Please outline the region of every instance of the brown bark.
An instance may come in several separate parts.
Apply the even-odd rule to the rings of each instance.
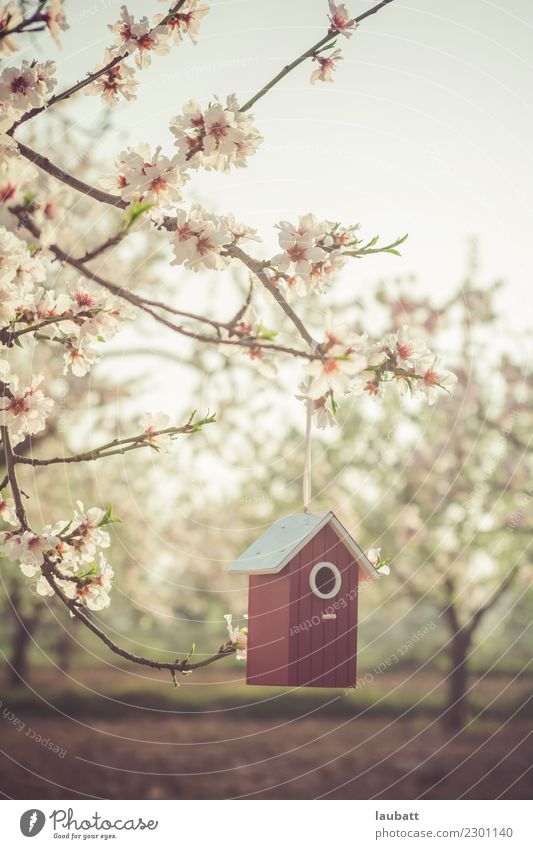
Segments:
[[[471,633],[466,630],[459,630],[452,635],[449,651],[448,703],[443,719],[447,728],[454,731],[458,731],[464,727],[469,717],[469,702],[468,695],[469,679],[468,660],[471,644]]]
[[[16,686],[21,684],[27,679],[29,671],[29,651],[31,647],[32,638],[35,634],[39,625],[41,614],[39,607],[29,615],[25,615],[21,612],[19,593],[16,588],[12,593],[10,600],[13,623],[11,645],[11,650],[8,660],[8,677],[11,684]]]

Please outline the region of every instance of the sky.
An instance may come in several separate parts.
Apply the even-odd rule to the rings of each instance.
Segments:
[[[309,84],[311,61],[302,65],[254,107],[255,121],[266,140],[246,170],[223,174],[199,174],[192,189],[213,212],[231,212],[256,228],[274,248],[274,223],[309,211],[345,223],[360,221],[363,235],[381,234],[387,241],[408,231],[409,239],[400,259],[384,255],[352,266],[342,274],[341,291],[362,290],[378,277],[416,274],[423,288],[439,297],[462,279],[470,238],[478,239],[483,280],[505,277],[509,284],[501,307],[515,328],[528,326],[531,302],[530,247],[532,224],[533,170],[530,165],[533,145],[531,38],[533,34],[533,9],[527,0],[445,0],[396,0],[363,23],[351,39],[338,39],[344,54],[333,84]],[[236,93],[241,103],[324,33],[327,25],[327,0],[214,0],[202,27],[197,47],[187,43],[174,47],[168,56],[156,56],[150,69],[138,72],[138,100],[115,109],[115,129],[101,154],[111,162],[124,145],[145,141],[172,150],[168,121],[190,97],[204,104],[215,94]],[[66,0],[71,28],[62,35],[62,50],[57,52],[60,88],[99,65],[111,37],[106,25],[119,17],[120,2]],[[97,127],[101,110],[99,98],[82,97],[61,107],[83,127]],[[164,13],[166,4],[133,0],[127,7],[136,14]],[[372,4],[349,0],[350,13],[359,14]],[[37,37],[49,52],[50,38]]]

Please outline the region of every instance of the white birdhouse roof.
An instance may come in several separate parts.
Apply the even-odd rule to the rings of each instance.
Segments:
[[[324,527],[329,524],[360,566],[369,577],[374,578],[380,577],[379,573],[370,562],[362,550],[337,518],[332,511],[318,513],[297,514],[279,519],[251,544],[229,568],[229,572],[244,574],[278,574],[298,552]]]

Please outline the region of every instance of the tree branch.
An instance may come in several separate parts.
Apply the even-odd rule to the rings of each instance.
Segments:
[[[231,323],[217,322],[211,319],[178,310],[161,302],[142,297],[109,281],[87,268],[84,262],[73,257],[54,243],[47,247],[59,260],[75,268],[85,277],[108,291],[116,297],[124,300],[144,312],[169,329],[191,339],[210,344],[234,347],[243,347],[253,351],[257,350],[282,353],[305,359],[315,359],[318,355],[276,343],[265,343],[254,337],[241,335],[231,327]],[[236,338],[225,338],[220,335],[212,336],[190,330],[157,313],[154,309],[160,309],[173,314],[207,323],[220,330],[230,330]],[[20,222],[36,238],[40,238],[40,232],[24,209],[19,207],[10,207],[11,211],[16,214]],[[293,314],[310,340],[311,338],[305,328],[274,286],[278,302],[285,302],[285,308]],[[251,263],[256,262],[249,258]]]
[[[104,66],[62,92],[52,97],[42,106],[33,108],[24,114],[13,126],[8,132],[9,136],[22,124],[33,118],[44,111],[65,100],[81,90],[130,56],[130,51],[125,51],[114,58]],[[179,0],[169,11],[165,17],[154,27],[146,34],[148,35],[154,31],[157,27],[166,25],[185,3],[185,0]]]
[[[56,581],[57,568],[47,555],[41,568],[42,574],[54,592],[74,616],[99,638],[111,651],[127,660],[137,664],[159,670],[168,670],[172,674],[190,671],[204,667],[235,653],[235,647],[230,643],[223,644],[215,654],[195,663],[191,663],[189,658],[182,660],[178,659],[174,662],[157,661],[134,654],[120,647],[110,639],[106,633],[92,622],[76,599],[69,599]],[[5,453],[7,473],[15,505],[16,513],[22,531],[32,531],[28,523],[16,474],[15,465],[21,459],[14,457],[7,427],[1,425],[0,430]]]
[[[75,177],[57,166],[48,159],[35,151],[17,139],[16,144],[21,154],[31,162],[47,173],[79,192],[98,201],[115,207],[124,210],[128,209],[128,204],[119,197],[103,191]]]
[[[68,456],[48,458],[44,459],[30,457],[14,454],[14,463],[30,465],[35,467],[57,464],[67,464],[91,461],[115,455],[122,454],[140,447],[152,447],[149,440],[165,435],[189,434],[197,432],[203,425],[214,421],[214,417],[207,417],[197,422],[193,422],[192,417],[185,425],[178,427],[171,427],[154,431],[149,433],[145,432],[136,436],[114,439],[107,443],[94,449]]]
[[[317,42],[298,57],[286,66],[261,89],[246,102],[240,109],[241,113],[247,111],[260,99],[264,96],[276,85],[297,67],[306,60],[313,57],[329,42],[339,34],[339,31],[332,25],[324,36]],[[385,6],[394,1],[392,0],[382,0],[382,1],[359,16],[354,20],[359,23],[370,16],[377,13]]]
[[[15,510],[17,518],[20,524],[20,528],[25,531],[30,529],[28,523],[20,489],[15,471],[15,467],[16,459],[12,449],[8,429],[6,426],[1,426],[0,431],[5,454],[7,477],[8,477],[15,506]]]
[[[313,354],[317,354],[318,344],[313,338],[307,330],[304,324],[283,296],[279,289],[274,285],[265,272],[265,264],[254,259],[237,246],[232,246],[227,249],[227,254],[237,258],[259,279],[263,286],[267,289],[277,302],[295,327],[303,339],[309,346]]]
[[[158,670],[167,670],[172,673],[192,671],[209,665],[235,653],[235,647],[227,642],[221,646],[216,654],[210,656],[201,661],[191,663],[188,659],[172,662],[158,661],[137,655],[122,648],[112,641],[108,635],[94,623],[76,601],[68,598],[61,588],[57,585],[54,575],[55,566],[47,559],[42,567],[43,575],[55,593],[76,618],[80,621],[93,633],[115,654],[135,664]]]

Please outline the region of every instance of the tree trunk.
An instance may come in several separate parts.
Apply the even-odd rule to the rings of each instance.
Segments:
[[[55,643],[56,655],[57,664],[63,672],[68,673],[70,672],[72,665],[72,660],[75,647],[73,637],[70,632],[65,629],[60,631]],[[75,623],[69,623],[72,625]]]
[[[29,651],[31,644],[31,637],[35,632],[38,622],[38,617],[32,617],[24,618],[20,615],[20,621],[17,617],[14,624],[14,628],[11,653],[9,659],[9,664],[8,676],[11,683],[15,685],[22,684],[27,677],[29,665],[28,661],[29,657]]]
[[[457,631],[452,637],[449,653],[450,668],[449,673],[448,707],[444,717],[444,722],[450,730],[457,731],[464,727],[469,717],[469,710],[468,687],[469,683],[468,656],[471,644],[471,633],[464,631]]]
[[[12,626],[11,651],[9,657],[8,677],[12,685],[21,685],[27,677],[29,666],[29,650],[31,646],[31,638],[35,633],[39,624],[41,610],[37,609],[30,615],[26,616],[22,614],[19,587],[15,584],[12,588],[10,597]]]

